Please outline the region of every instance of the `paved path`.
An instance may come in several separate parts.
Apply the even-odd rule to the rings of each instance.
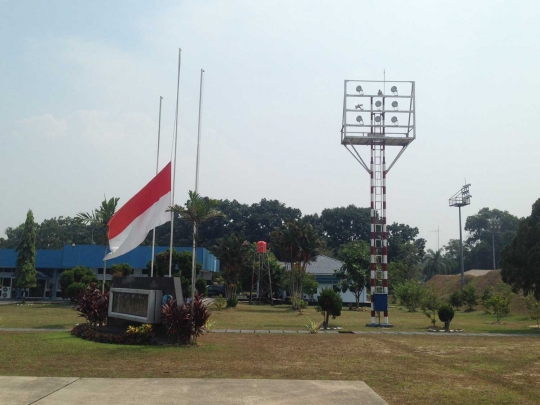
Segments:
[[[175,378],[155,379],[58,378],[50,377],[0,377],[0,402],[4,405],[82,405],[109,404],[122,405],[129,404],[192,405],[296,405],[300,404],[321,405],[345,404],[350,405],[389,405],[362,381],[279,380],[251,379],[179,379]]]
[[[354,331],[320,330],[318,334],[351,334],[362,335],[366,334],[387,335],[418,335],[441,336],[465,336],[488,337],[540,337],[540,333],[534,334],[520,334],[516,333],[511,334],[499,333],[470,333],[458,332],[454,333],[434,332],[418,332],[396,331],[391,331],[387,330],[383,331],[378,330],[362,331]],[[236,329],[216,329],[211,331],[211,333],[230,333],[253,334],[309,334],[309,331],[305,330],[268,330]],[[49,328],[0,328],[0,331],[7,332],[69,332],[69,329]]]

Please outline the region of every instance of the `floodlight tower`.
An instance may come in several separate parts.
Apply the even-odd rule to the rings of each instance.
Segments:
[[[469,190],[470,184],[466,184],[455,194],[449,199],[449,206],[459,208],[459,222],[460,244],[460,250],[461,272],[461,285],[462,289],[465,285],[464,274],[464,264],[463,249],[462,232],[461,211],[461,207],[466,206],[470,204],[470,200],[472,196],[470,195]]]
[[[344,80],[343,116],[341,134],[341,143],[370,175],[371,204],[370,259],[371,323],[366,326],[392,327],[388,320],[388,280],[386,198],[386,177],[390,170],[416,136],[415,99],[415,81],[388,81]],[[401,148],[388,166],[386,160],[386,146],[396,146]],[[370,146],[370,161],[369,167],[356,148],[360,146]],[[380,324],[380,312],[384,312],[384,322]],[[390,94],[386,94],[386,85],[390,86]],[[379,313],[379,323],[376,323],[376,313]]]
[[[250,295],[250,305],[252,302],[253,291],[257,291],[257,301],[260,303],[269,303],[273,306],[273,298],[271,280],[271,273],[267,248],[267,244],[263,241],[259,241],[257,244],[257,249],[254,255],[254,260],[252,278],[252,283]]]

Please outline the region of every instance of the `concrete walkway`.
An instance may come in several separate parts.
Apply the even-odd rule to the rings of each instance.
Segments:
[[[0,402],[4,405],[68,405],[103,404],[108,403],[117,405],[132,404],[188,405],[296,405],[300,404],[321,405],[341,404],[354,405],[389,405],[362,381],[279,380],[249,379],[124,379],[78,378],[28,377],[0,377]]]
[[[418,335],[441,336],[465,336],[488,337],[540,337],[540,333],[527,334],[483,333],[473,333],[457,332],[453,333],[437,332],[415,332],[382,330],[354,331],[320,330],[318,334],[348,334],[363,335],[367,334],[384,335]],[[309,330],[271,330],[219,329],[215,329],[209,333],[230,333],[253,334],[309,334]],[[0,328],[0,332],[69,332],[69,329],[49,328]]]

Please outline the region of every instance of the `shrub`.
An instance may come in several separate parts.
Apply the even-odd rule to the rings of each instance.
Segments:
[[[211,314],[198,294],[196,294],[194,301],[188,305],[178,305],[176,300],[169,300],[162,306],[162,322],[166,327],[169,341],[179,345],[195,344],[198,336],[202,333],[207,322]],[[193,316],[190,315],[193,306]]]
[[[434,328],[436,327],[436,317],[441,304],[439,300],[435,294],[430,290],[423,298],[421,305],[421,309],[424,315],[425,315],[429,318],[431,323],[432,323]]]
[[[153,326],[150,324],[145,324],[138,326],[128,326],[126,333],[130,339],[131,339],[137,344],[147,344],[151,342],[154,336]]]
[[[534,296],[534,295],[531,294],[524,298],[525,302],[525,304],[531,316],[531,318],[537,322],[537,327],[540,327],[540,301],[536,300]]]
[[[490,292],[491,296],[487,300],[485,304],[487,309],[495,314],[498,324],[502,318],[508,316],[510,312],[510,305],[512,294],[511,287],[501,281],[496,288],[490,286]]]
[[[474,286],[470,284],[468,284],[462,289],[460,293],[462,302],[466,305],[468,306],[468,311],[472,311],[474,310],[474,306],[477,305],[479,296],[476,294],[476,290]]]
[[[459,310],[462,305],[463,307],[463,303],[462,296],[459,291],[457,291],[450,295],[448,300],[450,305],[457,310]]]
[[[80,338],[100,343],[125,344],[153,344],[154,342],[153,338],[141,339],[140,335],[126,332],[122,333],[110,333],[98,330],[88,324],[81,324],[76,326],[72,329],[71,334]]]
[[[70,284],[66,290],[65,295],[65,297],[70,299],[72,302],[76,302],[81,294],[83,293],[87,286],[86,285],[82,283],[75,282],[71,284]]]
[[[201,279],[196,280],[195,287],[199,295],[207,296],[208,294],[207,283],[205,279],[199,278]]]
[[[438,316],[441,322],[443,322],[445,327],[445,331],[449,332],[450,330],[450,323],[452,320],[454,316],[454,310],[450,305],[444,304],[439,308],[438,312]]]
[[[225,307],[225,306],[227,303],[226,299],[221,296],[223,295],[219,295],[219,296],[215,298],[214,304],[217,309],[220,310]]]
[[[313,321],[308,318],[308,322],[309,322],[306,326],[308,329],[309,333],[314,334],[318,333],[323,322],[317,322]]]
[[[323,325],[324,329],[328,329],[329,318],[331,315],[333,319],[341,315],[342,305],[342,300],[339,294],[330,288],[326,288],[321,291],[318,297],[318,306],[317,311],[321,312],[324,318]]]
[[[491,314],[490,309],[488,304],[492,294],[492,290],[490,288],[486,288],[481,298],[483,306],[485,307],[485,312],[488,316],[489,315]]]
[[[76,305],[74,309],[79,312],[79,316],[85,318],[87,322],[94,326],[95,325],[105,325],[107,321],[109,300],[109,293],[102,294],[96,283],[92,283],[87,287],[85,288],[83,292],[76,301]]]
[[[98,281],[93,271],[88,268],[82,266],[78,266],[74,268],[69,270],[65,270],[59,277],[59,283],[61,287],[62,293],[63,298],[72,298],[67,296],[67,291],[68,287],[74,283],[82,283],[85,287],[91,283]],[[77,299],[77,296],[73,297]]]
[[[134,269],[127,263],[118,263],[120,264],[115,264],[111,266],[110,270],[113,278],[116,277],[126,277],[132,274]]]
[[[409,312],[415,312],[420,305],[423,298],[426,292],[426,289],[424,285],[414,280],[410,280],[403,284],[399,285],[394,289],[394,293],[397,297],[402,305],[406,307]]]
[[[227,307],[230,308],[235,308],[237,305],[238,304],[238,300],[235,295],[228,299],[227,300]]]

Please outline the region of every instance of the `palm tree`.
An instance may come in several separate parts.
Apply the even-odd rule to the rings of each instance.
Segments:
[[[191,301],[194,302],[196,269],[196,250],[198,239],[198,229],[202,223],[218,217],[224,217],[224,214],[216,208],[220,202],[216,200],[201,197],[197,192],[189,191],[189,199],[184,207],[177,205],[169,207],[169,211],[177,213],[185,221],[193,224],[193,246],[192,269],[192,276]]]
[[[301,298],[303,286],[303,282],[306,272],[307,265],[315,260],[320,253],[321,243],[320,237],[312,225],[302,220],[286,222],[285,224],[271,233],[271,239],[282,259],[290,265],[290,291],[293,297],[297,296]]]
[[[236,297],[236,290],[241,270],[245,262],[249,249],[249,244],[242,235],[236,234],[226,236],[218,240],[218,245],[212,247],[212,253],[220,260],[222,276],[225,282],[225,292],[228,303],[232,298]]]
[[[104,257],[107,253],[108,247],[108,224],[115,213],[119,199],[114,197],[108,200],[104,197],[100,207],[89,213],[84,213],[82,212],[77,214],[76,219],[85,224],[91,225],[98,230],[98,235],[102,235],[105,245],[105,252]],[[103,280],[102,287],[102,293],[104,293],[105,286],[106,266],[106,261],[104,260]]]
[[[442,256],[443,249],[438,249],[437,251],[433,251],[433,250],[429,248],[422,262],[423,272],[427,280],[433,276],[437,274],[447,274],[450,268],[450,264],[448,260]]]

